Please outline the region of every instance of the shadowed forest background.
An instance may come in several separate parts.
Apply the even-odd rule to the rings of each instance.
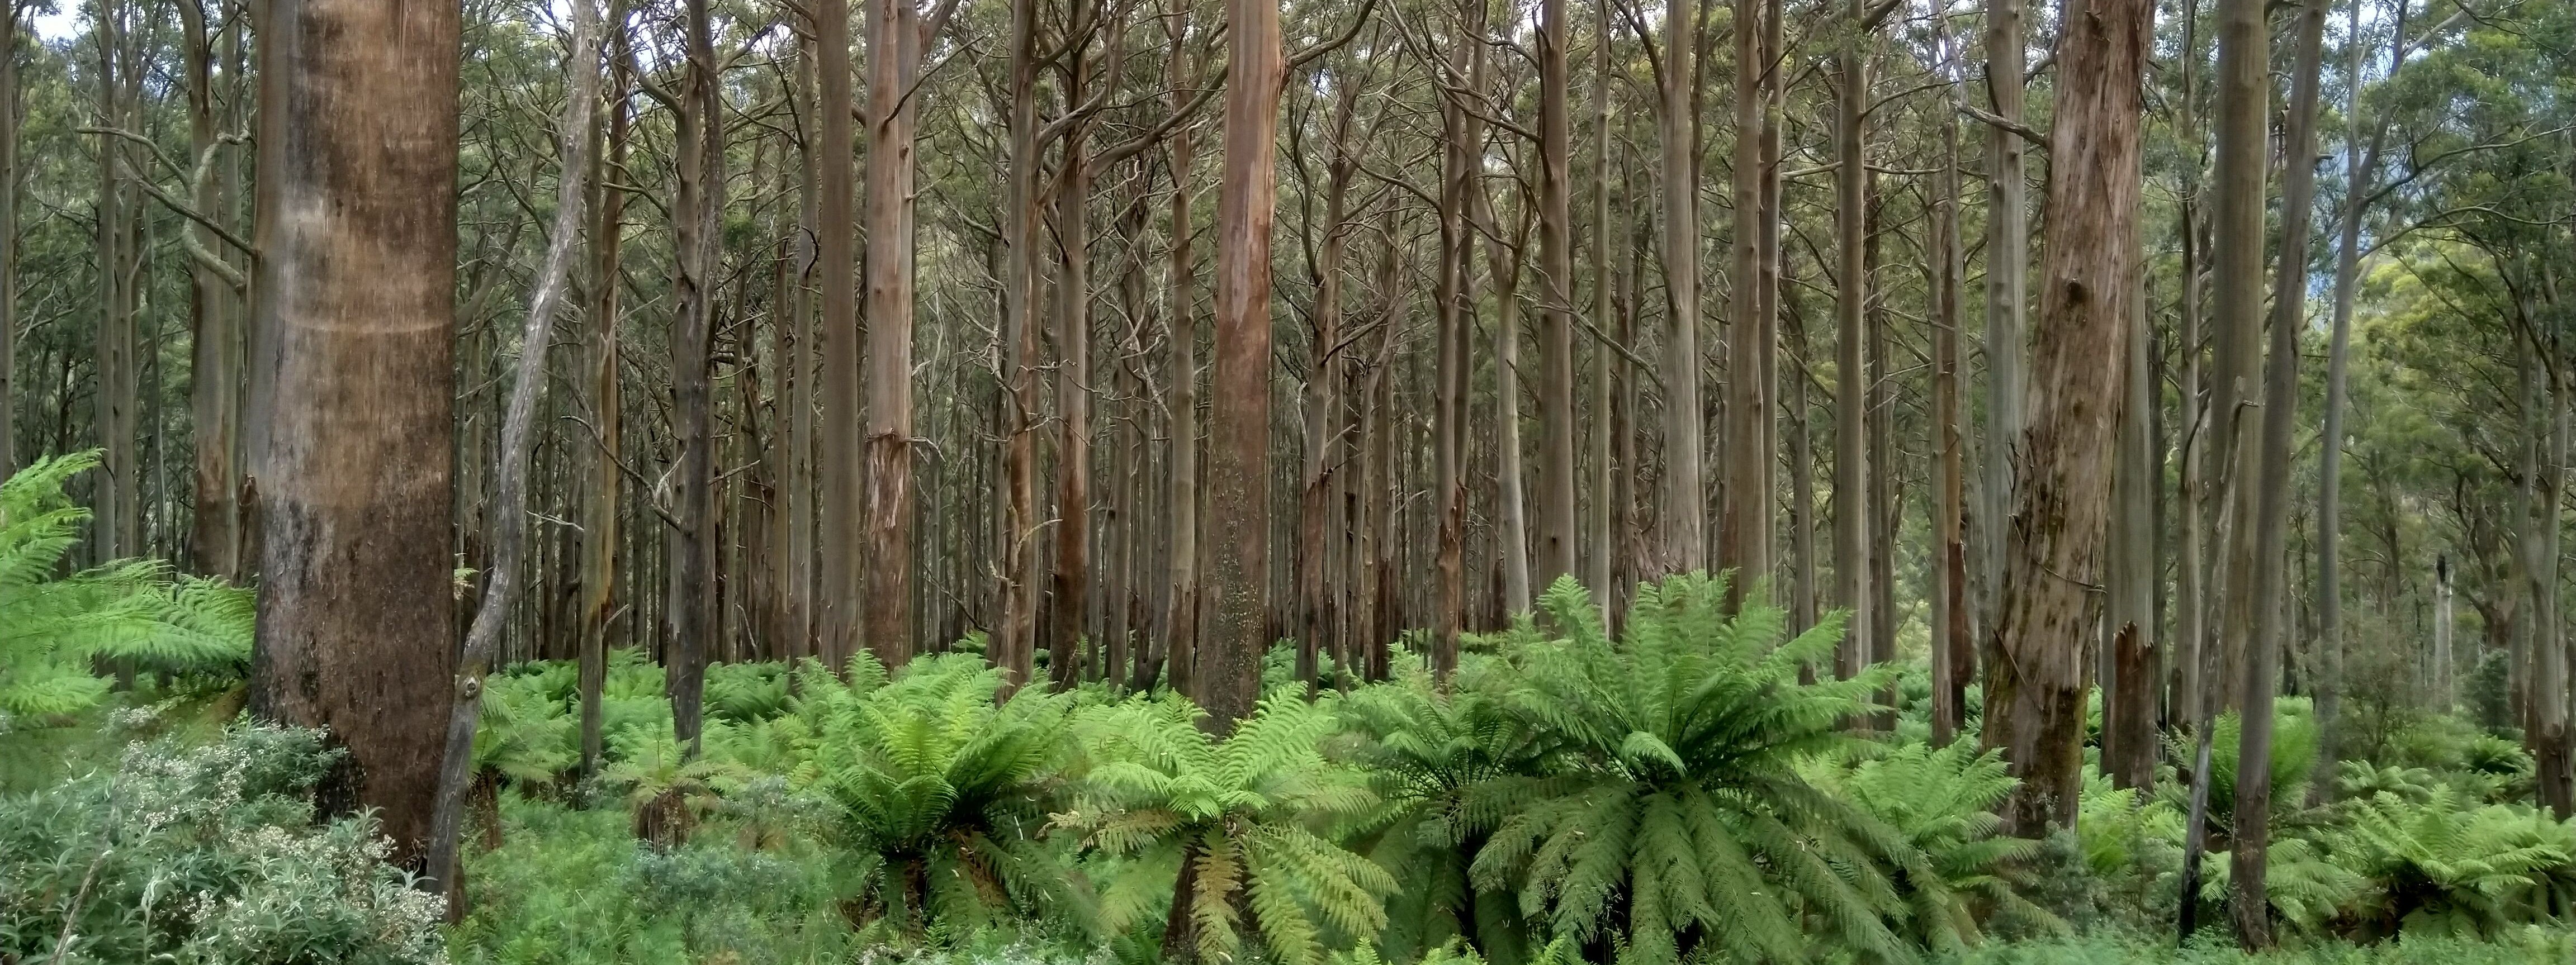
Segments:
[[[90,0],[10,4],[0,37],[0,893],[0,962],[1256,962],[1278,965],[2102,961],[2567,962],[2576,943],[2576,756],[2563,570],[2576,356],[2576,9],[2556,0],[1151,0]]]

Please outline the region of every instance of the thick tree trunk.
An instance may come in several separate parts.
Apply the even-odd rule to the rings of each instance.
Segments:
[[[861,386],[862,327],[857,311],[853,158],[853,72],[850,60],[849,0],[815,0],[818,167],[815,178],[818,207],[814,223],[820,319],[819,324],[821,433],[811,440],[819,460],[820,503],[816,513],[820,574],[816,640],[823,661],[838,674],[862,641],[864,613],[875,603],[866,597],[862,568],[875,575],[879,561],[865,557],[868,515],[862,505],[864,441],[851,438],[852,430],[863,425]],[[871,57],[873,70],[899,65],[900,58]]]
[[[1211,381],[1212,438],[1208,485],[1210,515],[1224,529],[1208,542],[1208,587],[1215,609],[1208,650],[1201,662],[1210,726],[1223,733],[1252,712],[1259,690],[1269,592],[1270,247],[1275,195],[1275,143],[1283,70],[1278,0],[1226,0],[1230,46],[1224,125],[1224,161],[1218,199],[1214,374]]]
[[[2250,570],[2241,580],[2251,592],[2245,603],[2252,613],[2242,697],[2239,761],[2265,763],[2271,759],[2273,705],[2281,658],[2290,629],[2291,609],[2285,598],[2290,479],[2298,398],[2299,334],[2304,329],[2322,41],[2325,1],[2309,0],[2300,7],[2295,44],[2295,65],[2283,144],[2282,233],[2270,320],[2272,331],[2262,399],[2262,433],[2256,462],[2239,483],[2255,489],[2254,529],[2239,540],[2239,563]],[[2240,766],[2236,783],[2234,839],[2231,855],[2230,906],[2240,944],[2250,950],[2273,945],[2267,890],[2269,827],[2272,789],[2269,766]],[[2259,46],[2248,51],[2258,85],[2266,85]],[[2222,94],[2234,90],[2236,77],[2229,75]],[[2259,166],[2263,146],[2257,141],[2254,159]],[[2260,237],[2253,244],[2259,258]]]
[[[1091,480],[1089,256],[1088,198],[1090,174],[1082,125],[1077,123],[1065,137],[1063,172],[1057,188],[1055,234],[1061,259],[1054,302],[1057,361],[1054,373],[1057,417],[1055,556],[1050,576],[1052,597],[1049,614],[1050,677],[1056,689],[1069,689],[1083,678],[1081,644],[1086,631],[1090,607],[1091,553]],[[1074,80],[1067,96],[1079,101],[1088,69],[1079,50],[1068,55]]]
[[[241,579],[238,485],[241,341],[235,309],[237,294],[219,271],[220,262],[209,264],[220,242],[210,227],[192,223],[193,251],[203,253],[191,259],[190,310],[194,328],[191,370],[191,419],[194,453],[194,508],[191,547],[196,572],[236,581]],[[222,183],[211,176],[219,145],[213,85],[214,39],[198,0],[176,2],[183,29],[182,50],[187,92],[191,155],[195,162],[190,204],[209,218],[224,218],[227,204],[221,191]],[[0,47],[14,72],[14,7],[8,32],[0,34]],[[13,158],[0,163],[0,183],[14,184]],[[6,472],[7,460],[0,456],[0,475]],[[14,81],[0,85],[0,90],[14,90]],[[0,315],[0,328],[11,323]]]
[[[818,525],[816,501],[815,412],[817,398],[815,273],[819,259],[821,151],[815,136],[797,138],[800,171],[798,221],[791,246],[790,294],[782,309],[791,313],[788,343],[779,364],[785,369],[782,394],[786,456],[783,619],[786,657],[793,663],[817,657],[815,604]],[[801,116],[811,119],[819,112],[819,45],[810,37],[801,42],[794,96]]]
[[[1731,181],[1733,218],[1732,249],[1735,291],[1731,294],[1725,414],[1726,480],[1720,528],[1720,566],[1735,573],[1729,594],[1738,601],[1771,575],[1774,456],[1768,444],[1772,402],[1762,363],[1771,329],[1765,317],[1764,266],[1769,253],[1763,245],[1767,169],[1764,149],[1769,103],[1765,95],[1769,61],[1761,25],[1764,0],[1734,0],[1735,136]]]
[[[868,408],[863,536],[866,565],[863,629],[865,641],[878,660],[889,669],[902,667],[913,654],[913,422],[911,381],[914,298],[914,134],[919,98],[913,91],[926,38],[914,0],[873,0],[869,7],[869,148],[866,154],[867,205],[866,320]],[[835,171],[846,169],[841,144],[826,135]],[[828,33],[836,46],[843,34]]]
[[[259,631],[250,684],[252,711],[265,719],[328,728],[351,756],[319,789],[326,813],[374,808],[401,862],[417,861],[427,844],[455,646],[449,543],[454,393],[453,345],[460,7],[436,4],[391,5],[361,0],[269,0],[261,27],[257,305],[252,319],[258,339],[251,447],[262,551]]]
[[[1538,33],[1540,169],[1538,175],[1540,300],[1538,396],[1540,427],[1534,584],[1542,588],[1576,571],[1576,529],[1573,310],[1573,225],[1570,207],[1571,188],[1567,0],[1540,0]]]
[[[1010,10],[1009,43],[1010,100],[1006,127],[1010,148],[1002,211],[1002,331],[1007,424],[1004,457],[1002,556],[1003,610],[987,654],[1004,673],[1007,687],[1028,683],[1034,665],[1037,547],[1042,534],[1035,494],[1035,446],[1038,429],[1038,354],[1039,134],[1035,101],[1040,49],[1038,0],[1013,0]]]
[[[1185,127],[1172,132],[1169,147],[1169,163],[1174,182],[1170,205],[1170,264],[1167,274],[1166,338],[1169,358],[1170,405],[1170,485],[1168,578],[1162,653],[1172,691],[1196,699],[1201,697],[1196,671],[1202,596],[1198,580],[1197,509],[1202,496],[1197,464],[1197,331],[1193,309],[1194,275],[1191,171],[1194,163],[1191,132]],[[1168,19],[1170,35],[1166,76],[1175,110],[1181,103],[1182,50],[1187,31],[1187,5],[1176,0]],[[1139,667],[1135,683],[1140,691],[1151,687],[1152,667],[1149,661]]]
[[[1612,607],[1614,560],[1619,539],[1613,507],[1614,475],[1621,470],[1613,460],[1613,440],[1618,431],[1613,396],[1621,371],[1618,351],[1611,344],[1595,344],[1592,353],[1590,406],[1593,423],[1588,456],[1591,500],[1587,508],[1584,582],[1597,602],[1607,609]],[[1590,323],[1597,338],[1614,331],[1609,254],[1612,221],[1609,197],[1611,126],[1609,90],[1613,82],[1610,53],[1617,31],[1606,0],[1595,0],[1596,42],[1592,98],[1591,243],[1588,250],[1592,300]]]
[[[2015,451],[2023,435],[2028,249],[2025,161],[2026,145],[2018,134],[1989,125],[1987,135],[1985,354],[1987,362],[1986,444],[1981,463],[1982,505],[1979,517],[1984,631],[1992,641],[2001,613],[2007,550],[2005,520],[2014,502],[2012,487]],[[2021,0],[1987,0],[1984,42],[1986,86],[1993,114],[2010,121],[2022,122],[2025,93],[2023,5]],[[1993,693],[1989,687],[1987,703],[1993,707]]]
[[[673,707],[674,734],[692,756],[699,747],[705,665],[718,630],[717,577],[718,516],[715,509],[712,419],[713,303],[722,237],[724,113],[707,0],[686,0],[682,19],[688,78],[676,116],[677,187],[674,208],[677,277],[671,337],[673,383],[674,503],[665,627],[666,691]]]
[[[604,152],[591,155],[596,165],[592,186],[596,202],[592,241],[591,304],[585,368],[590,387],[589,400],[594,445],[588,460],[582,500],[583,526],[579,614],[580,771],[585,780],[598,774],[603,750],[602,717],[609,629],[616,607],[616,550],[620,535],[619,497],[622,485],[619,305],[624,192],[606,185],[610,174],[623,168],[632,115],[625,106],[622,70],[611,97]],[[611,5],[622,16],[623,2]]]
[[[2099,583],[2102,535],[2110,514],[2114,431],[2120,417],[2124,335],[2133,324],[2139,249],[2141,87],[2153,7],[2147,0],[2078,0],[2070,5],[2058,51],[2058,90],[2051,136],[2041,329],[2034,343],[2027,423],[2017,449],[2011,541],[1994,634],[2004,658],[1990,672],[1985,742],[2006,748],[2007,764],[2022,781],[2006,806],[2013,834],[2034,838],[2074,824],[2080,794],[2085,707],[2080,640],[2092,623],[2087,586]]]
[[[1663,491],[1657,516],[1662,524],[1659,570],[1664,573],[1686,573],[1706,568],[1705,505],[1700,391],[1698,217],[1696,93],[1698,75],[1693,65],[1698,46],[1695,0],[1672,0],[1665,8],[1662,76],[1661,157],[1663,200],[1663,262],[1667,292],[1667,330],[1663,350]]]

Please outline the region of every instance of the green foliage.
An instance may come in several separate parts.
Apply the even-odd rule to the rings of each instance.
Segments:
[[[190,748],[169,740],[133,745],[118,768],[89,774],[36,793],[0,801],[0,960],[81,963],[145,962],[405,965],[443,961],[436,925],[443,905],[384,862],[389,846],[368,816],[319,820],[310,808],[311,790],[339,761],[317,731],[243,725],[212,745]]]
[[[2055,916],[2021,896],[2017,879],[2042,843],[2003,835],[2003,821],[1994,810],[2018,782],[2006,773],[2000,749],[1981,754],[1963,741],[1938,749],[1910,743],[1864,759],[1846,772],[1827,772],[1826,786],[1904,835],[1928,859],[1938,886],[1916,889],[1910,938],[1937,949],[1979,936],[1979,913],[2005,916],[2032,926],[2056,925]]]
[[[2196,941],[2188,947],[2176,948],[2169,932],[2136,936],[2113,932],[1984,947],[1945,961],[1945,965],[2562,965],[2576,956],[2576,935],[2530,927],[2493,942],[2424,935],[2375,944],[2324,943],[2256,954],[2237,951],[2231,939]]]
[[[1843,947],[1873,958],[1906,960],[1915,954],[1893,926],[1923,910],[1947,914],[1946,883],[1936,867],[1898,829],[1807,780],[1798,767],[1806,757],[1850,752],[1855,740],[1840,724],[1866,711],[1893,671],[1876,667],[1850,680],[1800,684],[1798,667],[1827,659],[1843,629],[1838,616],[1785,643],[1783,612],[1756,598],[1730,619],[1723,581],[1694,574],[1639,588],[1625,640],[1614,646],[1588,596],[1569,579],[1550,587],[1540,606],[1557,637],[1519,640],[1506,649],[1503,700],[1543,764],[1537,773],[1502,778],[1519,802],[1473,860],[1476,886],[1517,891],[1520,909],[1546,931],[1630,962],[1675,962],[1701,953],[1787,960],[1806,957],[1810,922]]]
[[[2495,935],[2563,908],[2567,884],[2576,878],[2576,827],[2526,807],[2507,805],[2473,806],[2451,788],[2436,786],[2417,799],[2392,792],[2350,802],[2349,823],[2329,839],[2339,861],[2365,881],[2344,913],[2355,927],[2369,934],[2390,935],[2402,927],[2410,934]]]
[[[808,675],[817,717],[810,758],[794,771],[794,783],[827,802],[840,843],[866,858],[864,896],[871,914],[888,914],[917,930],[931,916],[962,928],[1013,911],[1036,910],[1064,879],[1037,840],[1067,761],[1070,698],[1030,686],[996,702],[1003,689],[1002,672],[969,655],[943,654],[921,656],[880,687],[872,670],[856,672],[848,686]]]
[[[1361,774],[1327,760],[1320,745],[1342,727],[1331,693],[1309,703],[1292,687],[1272,692],[1221,741],[1196,725],[1201,711],[1181,699],[1136,699],[1087,708],[1078,715],[1077,729],[1086,762],[1071,811],[1056,815],[1055,824],[1080,835],[1083,849],[1144,860],[1144,866],[1178,869],[1172,916],[1183,921],[1193,949],[1165,949],[1221,963],[1238,958],[1247,924],[1271,959],[1289,965],[1319,965],[1328,947],[1368,941],[1387,924],[1381,901],[1397,884],[1385,870],[1336,843],[1335,836],[1350,824],[1376,813],[1378,800]]]
[[[90,514],[64,497],[63,486],[72,477],[99,464],[96,452],[40,459],[0,483],[0,731],[10,728],[12,717],[46,717],[74,712],[97,703],[107,693],[108,681],[93,674],[94,660],[117,660],[134,669],[180,673],[236,671],[248,662],[255,610],[251,593],[213,581],[172,577],[166,565],[145,560],[115,563],[62,576],[62,559]]]
[[[2270,764],[2272,787],[2272,813],[2275,820],[2304,806],[2307,783],[2316,764],[2319,750],[2319,731],[2304,699],[2282,698],[2276,708]],[[2241,723],[2233,711],[2221,715],[2213,725],[2207,814],[2213,833],[2225,837],[2233,835]],[[2197,751],[2193,740],[2179,730],[2166,736],[2168,759],[2189,762]],[[2159,793],[2178,810],[2187,810],[2188,784],[2179,780],[2160,784]]]

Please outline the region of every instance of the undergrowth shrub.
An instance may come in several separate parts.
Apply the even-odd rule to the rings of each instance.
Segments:
[[[245,965],[414,965],[445,961],[437,924],[444,903],[411,887],[408,877],[385,862],[389,848],[369,816],[326,818],[313,814],[310,791],[340,757],[316,731],[243,724],[212,744],[188,748],[170,740],[132,746],[117,769],[90,773],[39,792],[0,801],[0,960],[75,963],[241,963]]]

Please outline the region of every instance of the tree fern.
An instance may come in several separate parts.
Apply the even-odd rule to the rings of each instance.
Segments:
[[[949,654],[919,657],[891,682],[875,687],[873,664],[853,673],[865,682],[843,688],[817,682],[808,688],[814,724],[811,757],[797,767],[793,780],[831,805],[846,844],[873,859],[864,884],[867,902],[916,930],[931,916],[958,927],[969,927],[1011,910],[1028,910],[1061,892],[1063,877],[1037,840],[1071,745],[1065,738],[1071,698],[1027,687],[997,704],[1002,672],[971,655]]]
[[[1274,961],[1289,965],[1320,965],[1328,948],[1368,940],[1387,924],[1381,901],[1397,884],[1383,869],[1337,843],[1330,834],[1376,812],[1378,799],[1360,774],[1327,760],[1320,745],[1341,728],[1330,693],[1310,704],[1293,687],[1276,690],[1222,742],[1197,727],[1198,708],[1179,698],[1137,699],[1083,709],[1076,722],[1084,759],[1071,810],[1055,815],[1055,825],[1078,834],[1083,850],[1147,859],[1142,866],[1175,868],[1177,881],[1164,934],[1166,960],[1232,961],[1243,953],[1246,925]]]
[[[63,577],[60,563],[90,515],[63,496],[66,480],[99,464],[95,451],[39,460],[0,483],[0,726],[11,716],[42,716],[74,712],[98,702],[108,685],[91,672],[94,659],[121,659],[140,669],[186,672],[233,670],[249,660],[254,607],[249,592],[209,580],[173,578],[166,565],[149,561],[116,562]]]
[[[2576,828],[2532,809],[2513,805],[2468,806],[2451,787],[2434,787],[2420,803],[2391,793],[2349,803],[2350,823],[2331,839],[2337,862],[2366,881],[2347,913],[2364,931],[2387,935],[2402,926],[2408,933],[2498,934],[2508,926],[2540,917],[2552,908],[2559,883],[2576,859]]]
[[[1842,722],[1875,708],[1870,699],[1892,672],[1876,667],[1851,680],[1800,684],[1799,667],[1828,658],[1843,630],[1839,615],[1786,642],[1784,613],[1756,597],[1728,616],[1724,581],[1691,574],[1640,588],[1624,641],[1613,644],[1587,594],[1569,579],[1550,587],[1540,606],[1556,636],[1508,648],[1509,670],[1494,677],[1507,711],[1528,735],[1539,766],[1533,773],[1499,778],[1501,793],[1523,802],[1504,818],[1472,863],[1477,887],[1515,889],[1521,909],[1552,933],[1628,963],[1674,962],[1702,954],[1777,960],[1806,959],[1811,928],[1869,959],[1909,959],[1916,953],[1896,928],[1915,913],[1906,888],[1936,886],[1942,875],[1898,828],[1810,783],[1799,762],[1851,747]]]
[[[1821,775],[1840,795],[1891,826],[1924,853],[1935,876],[1928,880],[1904,882],[1913,910],[1909,937],[1934,949],[1954,950],[1980,936],[1979,915],[2002,913],[2029,922],[2053,922],[2054,916],[2020,896],[2014,876],[2018,866],[2037,853],[2041,842],[2007,836],[1995,808],[2018,782],[2008,774],[1999,750],[1982,753],[1962,741],[1937,749],[1925,744],[1906,744],[1859,760],[1849,768],[1820,768]]]

